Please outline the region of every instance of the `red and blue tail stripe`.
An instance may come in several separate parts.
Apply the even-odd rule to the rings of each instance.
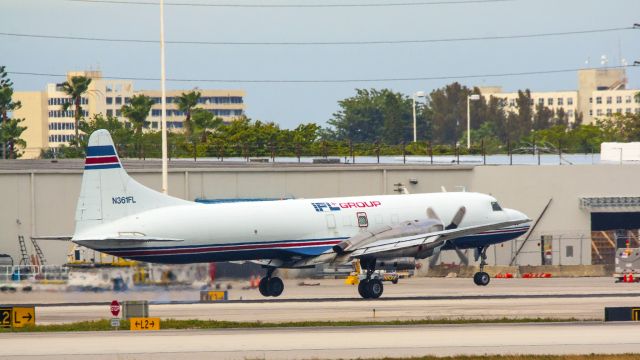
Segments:
[[[87,155],[85,161],[85,170],[93,170],[104,169],[121,168],[121,165],[114,148],[112,145],[108,145],[104,146],[89,146],[87,149]]]

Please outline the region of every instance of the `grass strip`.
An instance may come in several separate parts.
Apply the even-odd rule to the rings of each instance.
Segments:
[[[596,321],[595,319],[589,320],[581,320],[573,318],[560,319],[554,318],[523,318],[519,319],[509,318],[487,319],[473,319],[456,318],[452,319],[428,319],[406,320],[376,321],[317,321],[285,322],[281,323],[256,321],[252,322],[219,321],[213,320],[189,320],[161,319],[161,329],[167,330],[196,329],[221,329],[244,328],[284,328],[307,327],[341,327],[364,326],[400,326],[423,325],[439,325],[462,324],[541,323],[575,322],[586,321]],[[84,331],[112,331],[110,320],[106,320],[86,321],[62,324],[39,325],[13,329],[0,329],[0,333],[15,332],[61,332]],[[129,330],[131,324],[126,320],[122,320],[120,330]]]
[[[388,358],[376,359],[379,360],[584,360],[635,360],[640,359],[640,354],[591,354],[587,355],[485,355],[463,356],[451,356],[443,357],[429,356],[405,358]]]

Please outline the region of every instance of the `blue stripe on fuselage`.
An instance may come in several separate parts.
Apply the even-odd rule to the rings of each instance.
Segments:
[[[511,240],[523,235],[528,231],[528,227],[524,228],[519,228],[512,231],[499,232],[486,234],[474,234],[454,239],[448,242],[443,248],[443,250],[451,250],[455,248],[462,249],[477,248],[500,243]]]

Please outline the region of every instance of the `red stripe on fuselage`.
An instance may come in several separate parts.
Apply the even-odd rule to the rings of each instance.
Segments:
[[[160,255],[169,255],[188,254],[210,252],[237,251],[246,250],[254,250],[280,248],[300,248],[318,246],[326,246],[335,245],[343,240],[331,240],[329,241],[321,241],[300,243],[262,244],[240,245],[194,248],[184,248],[160,250],[141,250],[128,252],[125,250],[113,252],[119,256]]]
[[[118,163],[118,159],[117,156],[107,156],[103,157],[87,157],[84,164],[88,165],[99,164]]]

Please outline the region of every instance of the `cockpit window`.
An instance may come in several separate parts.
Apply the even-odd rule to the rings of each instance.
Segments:
[[[493,211],[502,211],[502,209],[500,205],[496,202],[494,201],[495,202],[491,202],[491,204]]]

